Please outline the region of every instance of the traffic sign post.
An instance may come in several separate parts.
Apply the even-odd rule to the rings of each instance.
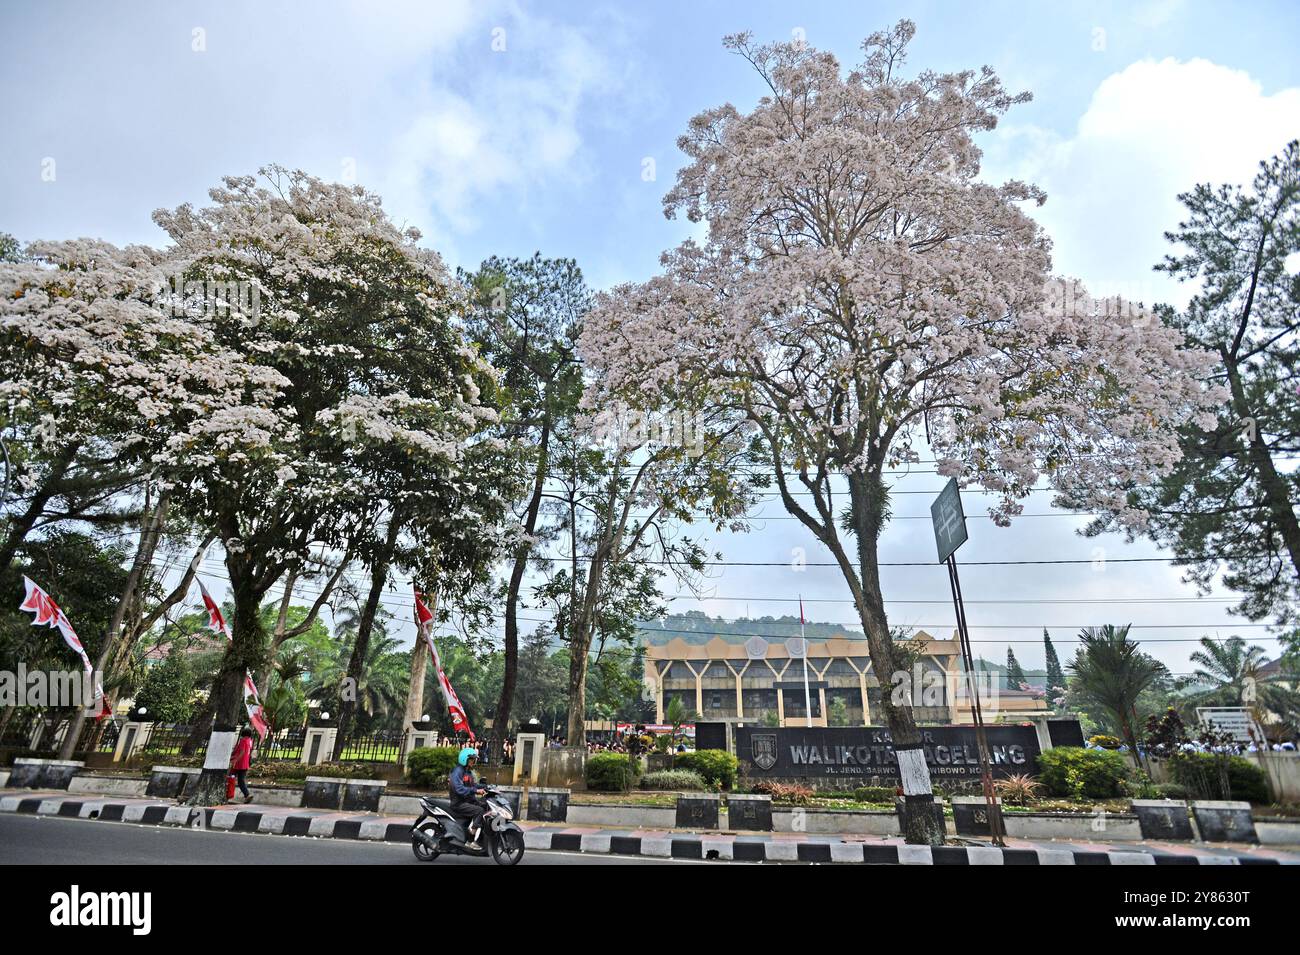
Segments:
[[[931,510],[939,562],[947,565],[954,604],[959,640],[971,703],[971,709],[979,755],[983,791],[987,805],[991,840],[995,846],[1004,846],[1004,825],[993,787],[990,755],[983,718],[955,555],[956,550],[969,539],[956,478],[951,478],[932,505]]]

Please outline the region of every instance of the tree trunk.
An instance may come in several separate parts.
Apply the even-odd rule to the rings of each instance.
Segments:
[[[860,584],[859,616],[867,638],[870,659],[881,690],[882,706],[895,753],[899,760],[907,807],[904,817],[904,840],[910,844],[943,845],[944,838],[932,814],[933,792],[928,772],[921,747],[922,741],[910,704],[895,704],[889,689],[896,666],[893,647],[880,586],[877,547],[883,520],[885,491],[877,470],[866,474],[854,473],[848,477],[852,519],[857,543]],[[912,771],[904,775],[904,761]]]
[[[145,521],[133,563],[118,604],[113,613],[95,668],[96,674],[105,674],[111,661],[116,657],[116,646],[128,608],[135,600],[140,583],[146,569],[152,561],[166,516],[170,497],[170,491],[163,491]],[[69,729],[65,735],[57,758],[65,760],[71,759],[86,719],[84,707],[77,707],[74,711]]]
[[[493,720],[493,734],[500,740],[505,739],[508,733],[517,678],[518,660],[518,625],[517,614],[519,594],[526,569],[531,546],[524,543],[517,552],[509,583],[505,611],[503,679],[502,689]],[[549,460],[550,421],[549,416],[544,420],[541,433],[532,494],[523,526],[526,534],[531,536],[536,528]]]
[[[369,643],[381,597],[388,578],[388,572],[393,551],[400,528],[401,520],[396,511],[391,517],[383,551],[372,566],[371,586],[358,623],[358,629],[346,676],[352,690],[351,694],[341,691],[334,757],[335,761],[340,758],[352,733],[357,705],[356,692],[362,679]]]
[[[588,658],[595,622],[595,616],[606,553],[607,543],[597,546],[588,567],[588,578],[581,609],[570,625],[570,669],[568,722],[566,746],[585,746],[585,687],[588,668]]]
[[[404,731],[409,732],[413,723],[419,722],[424,714],[424,705],[423,694],[429,657],[429,651],[422,637],[418,632],[412,652],[410,671],[410,683],[404,716]],[[438,598],[435,592],[428,595],[427,605],[431,613],[436,615]]]
[[[1300,525],[1290,499],[1286,483],[1278,473],[1264,440],[1262,429],[1257,424],[1252,430],[1252,439],[1248,442],[1250,460],[1258,470],[1260,487],[1264,492],[1269,513],[1277,525],[1295,573],[1300,579]],[[1252,417],[1246,399],[1238,368],[1225,351],[1221,351],[1230,387],[1233,409],[1242,420]]]
[[[65,447],[52,461],[48,474],[29,502],[28,507],[10,522],[3,542],[0,546],[0,572],[7,570],[12,562],[17,550],[42,514],[46,505],[58,492],[60,483],[74,460],[80,444],[75,442]]]
[[[231,641],[212,689],[213,723],[203,770],[183,804],[194,806],[222,805],[226,800],[225,788],[230,756],[242,709],[244,674],[260,665],[265,649],[265,632],[260,619],[260,604],[265,591],[256,587],[253,569],[244,555],[227,553],[227,566],[231,581],[234,606]]]

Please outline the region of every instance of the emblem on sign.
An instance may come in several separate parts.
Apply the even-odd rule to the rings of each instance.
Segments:
[[[777,763],[777,737],[773,734],[754,734],[751,739],[751,753],[754,764],[763,771],[771,770]]]

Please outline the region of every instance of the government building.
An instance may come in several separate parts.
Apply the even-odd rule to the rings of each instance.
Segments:
[[[869,659],[865,638],[837,637],[807,644],[808,676],[806,689],[799,642],[755,636],[740,644],[715,637],[703,645],[678,638],[645,647],[645,690],[654,703],[657,723],[664,724],[667,705],[676,697],[700,721],[788,726],[808,726],[805,698],[811,703],[812,725],[882,725],[881,693],[893,691],[892,675],[882,688]],[[917,723],[936,725],[972,722],[968,690],[962,672],[958,639],[939,640],[922,631],[901,643],[915,660],[907,671]],[[997,675],[989,673],[979,691],[985,722],[1014,721],[1050,712],[1047,703],[1035,693],[997,688]]]

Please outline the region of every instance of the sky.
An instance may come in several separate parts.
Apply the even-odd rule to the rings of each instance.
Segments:
[[[452,266],[473,267],[488,255],[574,257],[594,289],[654,275],[661,253],[692,233],[688,222],[664,218],[661,201],[683,159],[675,144],[693,115],[726,102],[747,110],[764,91],[752,68],[722,47],[722,36],[748,29],[760,42],[799,38],[855,66],[863,38],[906,17],[918,24],[908,66],[943,71],[993,66],[1010,90],[1034,93],[980,139],[986,180],[1025,179],[1045,188],[1049,202],[1032,212],[1053,238],[1055,271],[1082,278],[1096,294],[1182,304],[1190,292],[1150,270],[1169,249],[1162,234],[1180,221],[1177,195],[1199,182],[1244,182],[1300,129],[1300,5],[1291,2],[979,3],[958,2],[726,3],[326,2],[50,3],[0,8],[6,55],[0,63],[0,228],[25,241],[83,236],[160,245],[166,240],[149,216],[155,208],[202,202],[221,178],[273,163],[372,188],[398,223],[416,226]],[[1077,536],[1086,519],[1051,509],[1048,494],[1035,494],[1011,529],[995,528],[976,494],[966,495],[971,538],[958,554],[976,651],[1000,662],[1010,644],[1025,667],[1042,665],[1041,627],[1048,626],[1064,659],[1079,626],[1132,622],[1148,651],[1181,673],[1198,637],[1240,634],[1275,652],[1267,630],[1227,615],[1233,596],[1218,590],[1202,601],[1167,562],[1115,563],[1120,558],[1163,556],[1149,543]],[[810,565],[829,556],[772,503],[748,534],[709,537],[726,560],[776,563],[777,567],[726,567],[700,601],[684,593],[669,606],[726,616],[796,613],[800,594],[811,619],[850,623],[853,609],[835,568],[797,567],[799,547]],[[923,464],[893,478],[896,516],[882,540],[882,561],[934,561],[928,504],[943,482]],[[891,621],[947,637],[954,621],[944,571],[936,566],[886,568],[884,585]],[[395,631],[410,640],[410,601],[402,591],[387,601]],[[1087,564],[1014,568],[978,565],[981,560],[1087,559]]]

